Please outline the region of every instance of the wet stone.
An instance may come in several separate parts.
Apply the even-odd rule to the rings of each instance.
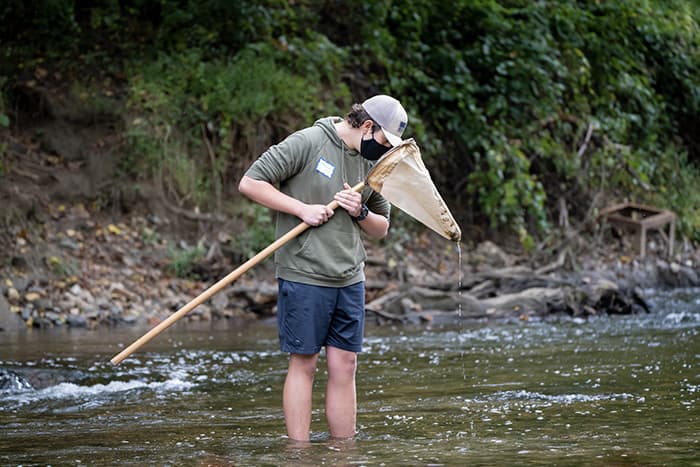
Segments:
[[[84,315],[86,319],[94,320],[98,319],[101,315],[100,311],[94,308],[94,307],[91,307],[84,309]]]
[[[75,251],[80,250],[80,245],[76,242],[73,240],[69,239],[65,238],[67,239],[62,239],[59,243],[60,246],[66,249],[71,249],[69,250]]]
[[[131,325],[136,323],[138,319],[137,316],[131,315],[121,316],[120,320],[122,323]]]
[[[35,303],[36,308],[42,310],[48,310],[52,308],[53,308],[53,304],[50,299],[42,298],[38,299]]]
[[[69,316],[68,316],[66,321],[69,326],[72,327],[79,328],[83,328],[87,326],[87,320],[84,316],[80,315],[71,315]]]
[[[221,310],[226,309],[229,303],[228,296],[224,293],[223,293],[215,295],[212,299],[212,303],[215,308]]]
[[[20,391],[29,389],[33,389],[32,385],[28,382],[21,376],[11,371],[3,369],[0,369],[0,390],[5,391]]]
[[[26,294],[24,298],[27,302],[34,302],[38,300],[41,297],[39,293],[35,292],[30,292]]]
[[[43,328],[49,328],[53,326],[53,324],[51,320],[44,316],[40,316],[33,319],[33,325],[34,327]]]
[[[62,326],[65,322],[65,318],[62,314],[50,311],[45,314],[45,318],[51,321],[51,323],[55,326]]]
[[[19,291],[14,288],[10,287],[7,291],[7,299],[12,302],[14,302],[19,301],[20,297]]]
[[[40,287],[44,288],[49,285],[50,281],[48,276],[42,272],[38,274],[37,275],[35,281],[36,282],[38,287]]]
[[[22,292],[26,291],[29,287],[31,283],[31,279],[27,277],[21,276],[16,277],[12,278],[12,283],[14,288],[21,292]]]
[[[11,266],[17,269],[23,270],[24,269],[28,269],[29,267],[29,262],[25,256],[13,256],[10,261]]]

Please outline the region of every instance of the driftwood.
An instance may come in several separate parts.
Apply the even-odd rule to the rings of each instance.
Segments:
[[[581,276],[573,273],[561,278],[555,271],[564,264],[561,256],[555,263],[535,270],[523,266],[507,267],[472,273],[460,280],[456,279],[406,281],[396,280],[375,280],[367,282],[368,300],[365,310],[380,323],[415,323],[429,321],[447,322],[467,319],[510,318],[527,319],[559,313],[577,317],[584,317],[597,314],[624,314],[649,311],[648,306],[636,288],[618,284],[595,274]],[[277,286],[273,283],[251,281],[232,286],[226,293],[229,303],[237,303],[263,314],[273,314],[277,296]]]
[[[464,288],[456,291],[405,284],[399,289],[380,296],[366,305],[367,310],[377,315],[378,320],[387,319],[394,321],[414,322],[419,320],[430,321],[438,319],[442,321],[450,320],[517,317],[524,320],[534,316],[540,317],[554,313],[564,313],[574,316],[586,316],[602,313],[631,313],[650,310],[636,289],[625,290],[605,278],[563,279],[552,276],[545,276],[522,267],[488,271],[475,274]]]

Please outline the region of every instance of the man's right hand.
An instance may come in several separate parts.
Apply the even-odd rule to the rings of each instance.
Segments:
[[[306,204],[287,195],[282,193],[274,186],[268,182],[254,179],[247,176],[243,176],[239,184],[239,191],[244,195],[256,202],[271,209],[294,215],[298,217],[311,226],[318,226],[324,224],[333,214],[333,210],[324,205],[316,204]]]
[[[305,204],[298,216],[306,223],[312,226],[318,226],[327,222],[334,213],[334,211],[325,205],[315,204],[313,205]]]

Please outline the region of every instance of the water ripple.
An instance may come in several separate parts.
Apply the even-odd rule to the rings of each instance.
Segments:
[[[97,384],[86,386],[66,382],[38,390],[24,390],[4,395],[0,399],[0,411],[14,409],[35,402],[50,400],[61,400],[100,397],[137,390],[147,389],[156,392],[184,391],[193,387],[194,383],[175,378],[160,382],[149,382],[141,380],[121,381],[113,381],[107,384]]]

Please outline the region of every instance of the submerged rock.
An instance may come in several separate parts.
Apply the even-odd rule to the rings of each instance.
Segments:
[[[16,392],[31,389],[33,389],[33,387],[28,381],[18,374],[9,370],[4,369],[0,368],[0,391],[5,392]]]

